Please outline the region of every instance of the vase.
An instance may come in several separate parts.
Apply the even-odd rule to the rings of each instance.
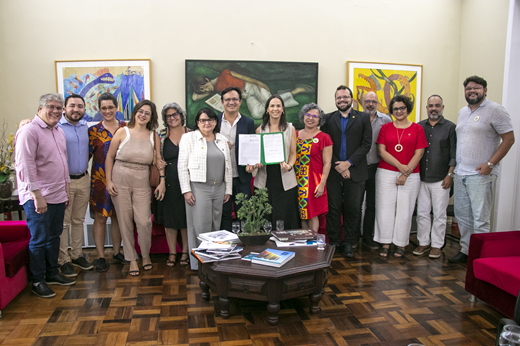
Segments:
[[[256,245],[263,245],[270,239],[271,235],[269,234],[249,235],[242,235],[238,234],[238,236],[241,242],[245,245],[251,246]]]
[[[8,180],[4,181],[6,182],[0,183],[0,199],[10,199],[12,195],[13,189],[13,187],[10,181]]]

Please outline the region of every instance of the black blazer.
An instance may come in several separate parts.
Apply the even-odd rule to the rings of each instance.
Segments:
[[[238,165],[239,141],[239,134],[255,134],[255,124],[253,120],[241,114],[241,117],[237,124],[236,130],[235,149],[235,155],[240,182],[245,183],[249,183],[252,179],[252,174],[246,172],[245,167]],[[219,113],[218,116],[218,124],[220,130],[221,125],[223,113]]]
[[[351,180],[355,182],[361,182],[368,179],[368,174],[366,156],[370,150],[372,139],[372,131],[370,119],[370,115],[366,113],[352,110],[350,114],[348,123],[345,131],[346,135],[347,153],[347,158],[352,164],[350,171]],[[324,124],[320,129],[331,137],[333,144],[333,150],[331,170],[329,177],[336,174],[339,175],[335,169],[335,162],[340,161],[339,156],[342,135],[341,126],[341,115],[339,111],[335,111],[326,115]]]

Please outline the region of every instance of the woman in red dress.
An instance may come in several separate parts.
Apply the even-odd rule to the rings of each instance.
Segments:
[[[298,183],[298,196],[300,216],[303,228],[311,229],[317,232],[319,228],[319,216],[328,212],[328,205],[326,187],[327,178],[330,171],[332,156],[332,141],[329,135],[320,131],[319,128],[324,122],[324,113],[318,105],[313,102],[302,107],[298,118],[306,127],[297,133],[297,157],[295,165],[295,171]]]

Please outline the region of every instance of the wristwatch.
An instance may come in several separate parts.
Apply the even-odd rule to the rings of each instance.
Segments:
[[[489,162],[487,162],[488,167],[492,169],[496,166],[492,163],[490,162]]]
[[[455,174],[453,173],[448,173],[447,175],[453,179],[455,176]]]

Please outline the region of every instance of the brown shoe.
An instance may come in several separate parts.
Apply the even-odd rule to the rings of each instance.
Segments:
[[[438,248],[432,248],[429,254],[429,257],[433,259],[436,259],[440,257],[441,255],[441,250]]]
[[[424,246],[420,246],[416,248],[413,252],[413,254],[417,256],[421,256],[425,254],[426,252],[430,250],[430,246],[428,245]]]

